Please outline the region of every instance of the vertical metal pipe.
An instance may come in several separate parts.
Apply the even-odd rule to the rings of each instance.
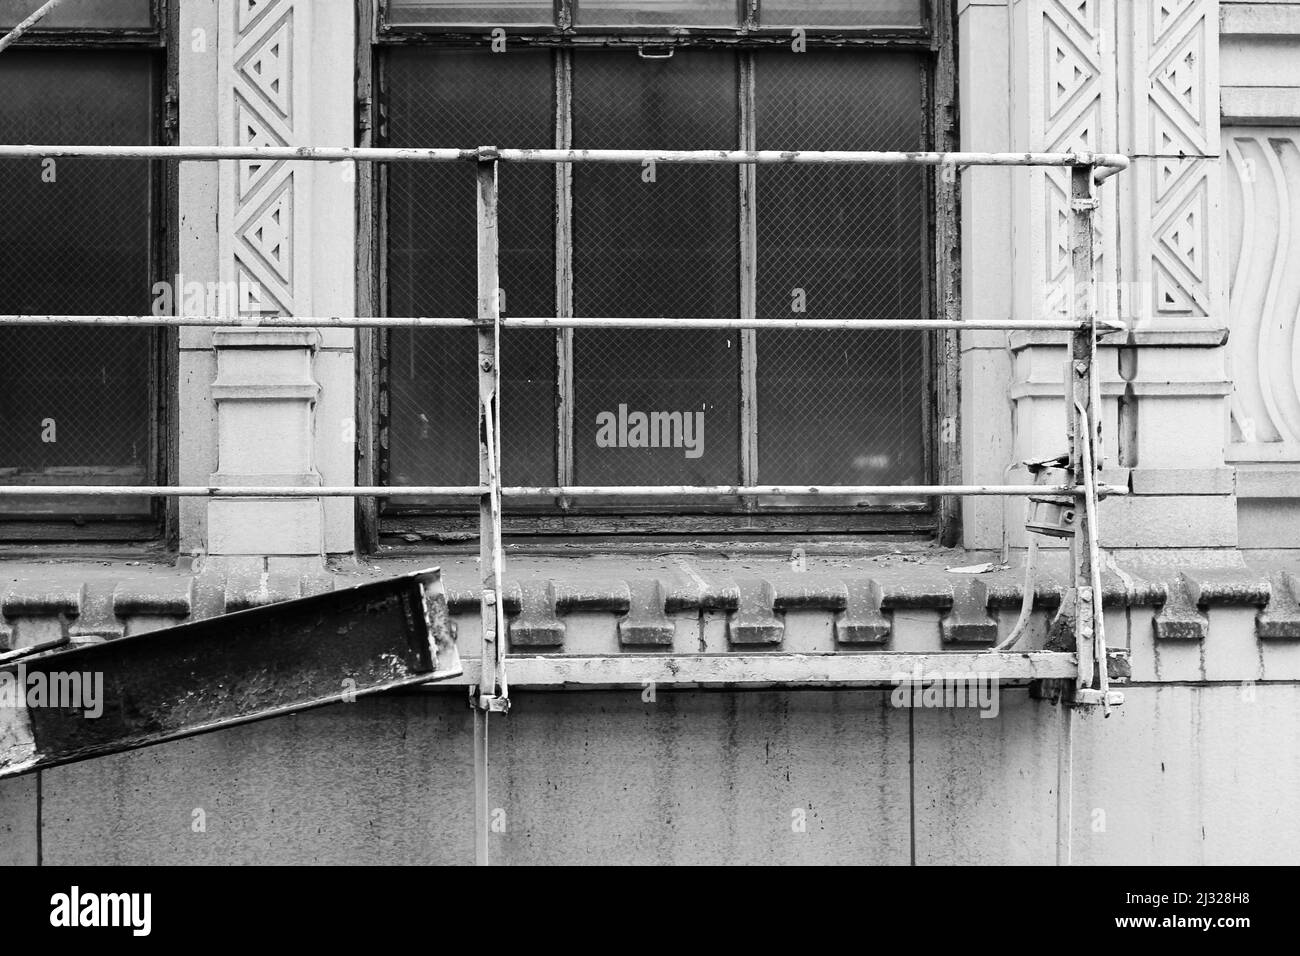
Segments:
[[[1072,856],[1072,709],[1069,703],[1069,693],[1064,691],[1058,703],[1059,713],[1058,732],[1057,821],[1056,866],[1071,866]]]
[[[1082,484],[1090,467],[1095,467],[1098,456],[1085,454],[1085,442],[1094,448],[1099,409],[1094,406],[1096,366],[1096,313],[1094,301],[1093,263],[1094,257],[1093,215],[1096,204],[1091,167],[1081,166],[1071,169],[1071,203],[1070,207],[1073,317],[1078,326],[1072,334],[1070,362],[1066,374],[1065,397],[1070,443],[1070,465],[1075,486]],[[1084,497],[1076,497],[1076,533],[1073,550],[1074,590],[1076,597],[1075,633],[1079,672],[1076,687],[1080,689],[1095,687],[1095,626],[1100,614],[1100,594],[1094,592],[1095,569],[1092,544],[1096,529]]]
[[[501,494],[500,455],[500,392],[499,343],[500,321],[497,161],[494,150],[483,148],[477,166],[477,317],[479,409],[479,482],[485,490],[480,499],[481,669],[475,724],[476,822],[476,863],[488,866],[488,836],[491,824],[488,790],[488,726],[492,703],[501,691],[500,657],[501,621],[500,581],[501,549],[500,512]]]
[[[488,783],[488,730],[489,712],[479,707],[477,701],[473,701],[473,741],[475,805],[475,865],[484,866],[489,865],[489,848],[488,844],[491,817],[490,813]]]

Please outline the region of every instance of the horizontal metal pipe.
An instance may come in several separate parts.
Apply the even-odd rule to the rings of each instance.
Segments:
[[[1089,166],[1116,170],[1128,167],[1129,159],[1120,154],[1044,152],[910,152],[888,151],[586,149],[434,148],[292,146],[133,146],[21,145],[0,145],[0,158],[58,158],[62,157],[217,160],[417,162],[497,161],[521,163],[665,163],[746,165],[819,164],[997,166]]]
[[[506,162],[533,163],[640,163],[649,160],[666,163],[760,165],[817,164],[999,166],[1091,166],[1125,168],[1129,162],[1126,156],[1111,154],[1044,152],[922,152],[886,151],[751,150],[554,149],[502,149],[497,151],[499,159]]]
[[[936,330],[1077,331],[1080,324],[1071,320],[1020,320],[872,319],[848,318],[836,319],[790,318],[761,319],[637,317],[511,317],[500,319],[502,329],[571,328],[705,330],[710,329],[893,330]],[[0,325],[37,326],[84,326],[272,328],[473,328],[481,323],[465,317],[428,317],[266,316],[252,317],[204,316],[0,314]],[[1105,331],[1118,330],[1123,326],[1100,323]]]
[[[712,486],[600,486],[502,487],[503,497],[664,497],[697,496],[752,497],[828,497],[847,496],[902,497],[951,495],[962,496],[1081,495],[1084,487],[1029,485],[849,485],[784,486],[776,485],[732,486],[716,485]],[[1105,494],[1123,494],[1125,490],[1106,487]]]
[[[303,146],[143,146],[27,145],[0,145],[0,158],[87,158],[189,160],[202,161],[225,160],[300,161],[329,162],[352,161],[439,162],[473,161],[479,155],[475,149],[440,148],[374,148]]]
[[[985,651],[938,651],[917,653],[874,651],[867,653],[794,654],[771,652],[756,654],[646,654],[624,653],[609,656],[512,654],[508,661],[510,687],[645,687],[650,681],[659,686],[714,686],[759,688],[791,683],[807,686],[895,686],[918,671],[924,674],[965,675],[1004,683],[1043,679],[1075,679],[1078,673],[1077,654],[1066,651],[999,652]],[[464,659],[462,676],[421,686],[423,691],[445,691],[447,686],[474,686],[480,682],[481,668],[479,659]]]
[[[779,497],[790,496],[823,497],[848,496],[902,497],[948,495],[966,496],[1083,495],[1083,486],[1007,485],[896,485],[862,486],[838,485],[800,486],[657,485],[651,486],[510,486],[501,488],[502,497],[673,497],[696,496],[743,497]],[[210,486],[36,485],[0,486],[0,497],[139,497],[143,496],[297,498],[328,497],[478,497],[488,492],[486,486]],[[1099,485],[1099,494],[1126,495],[1126,489]]]
[[[914,318],[882,319],[848,318],[836,319],[796,318],[785,317],[768,319],[631,317],[508,317],[501,320],[502,328],[605,328],[638,329],[670,328],[675,329],[835,329],[858,330],[940,330],[1077,331],[1082,326],[1074,320],[1017,320],[1007,319],[955,320]]]
[[[44,486],[13,485],[0,487],[0,497],[91,497],[95,498],[157,496],[182,497],[217,497],[298,498],[321,497],[410,497],[414,496],[475,497],[485,494],[485,489],[474,486],[385,487],[379,486],[230,486],[226,487],[189,486],[66,485]]]

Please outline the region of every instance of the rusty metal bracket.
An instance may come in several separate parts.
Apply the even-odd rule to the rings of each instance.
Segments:
[[[133,749],[359,697],[389,689],[458,677],[462,670],[439,570],[430,569],[382,581],[274,604],[70,650],[31,656],[0,666],[0,777]]]
[[[1067,706],[1088,708],[1089,707],[1102,706],[1108,717],[1111,707],[1123,705],[1124,701],[1124,694],[1119,691],[1103,691],[1095,689],[1081,689],[1074,691],[1073,696],[1066,701]]]

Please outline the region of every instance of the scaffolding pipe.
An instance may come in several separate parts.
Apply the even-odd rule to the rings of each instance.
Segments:
[[[508,498],[549,497],[668,497],[691,496],[740,497],[826,497],[849,496],[861,497],[1081,495],[1085,493],[1083,487],[1026,485],[739,486],[654,485],[650,486],[502,486],[499,495]],[[77,497],[110,498],[149,496],[185,497],[276,498],[359,497],[394,498],[431,497],[480,497],[488,493],[488,486],[160,486],[135,485],[0,485],[0,497]],[[1127,496],[1126,487],[1098,485],[1098,496]]]
[[[650,317],[512,317],[499,320],[502,329],[573,328],[604,329],[739,330],[793,330],[1050,331],[1078,331],[1078,324],[1071,320],[956,320],[915,318],[881,319],[844,318],[836,319],[796,318],[750,319],[718,317],[690,318]],[[1,314],[0,325],[35,326],[278,328],[427,328],[456,329],[480,327],[480,320],[462,317],[302,316],[244,314],[236,316],[206,315],[183,316],[160,315]],[[1122,331],[1124,326],[1118,323],[1106,325],[1104,331]]]
[[[1071,266],[1075,290],[1074,317],[1080,327],[1072,336],[1069,361],[1064,372],[1067,419],[1069,424],[1071,480],[1082,488],[1076,492],[1077,525],[1073,550],[1075,609],[1074,634],[1079,667],[1076,690],[1091,690],[1097,686],[1097,673],[1106,669],[1105,659],[1097,654],[1104,645],[1097,516],[1091,491],[1097,478],[1096,469],[1100,461],[1099,447],[1100,388],[1097,359],[1096,314],[1094,298],[1094,212],[1097,207],[1094,180],[1084,169],[1071,172]]]
[[[48,1],[36,10],[25,19],[19,23],[0,40],[0,53],[19,39],[60,4],[63,0],[46,0]]]
[[[0,158],[43,158],[86,157],[187,160],[213,160],[417,162],[492,161],[549,164],[588,163],[644,163],[747,165],[879,165],[1093,167],[1102,179],[1130,166],[1129,158],[1121,154],[1078,152],[980,152],[755,150],[556,149],[512,149],[487,146],[466,149],[451,148],[284,146],[120,146],[22,145],[0,145]]]
[[[476,863],[481,866],[490,865],[490,831],[491,827],[489,741],[491,712],[507,710],[509,702],[504,666],[506,623],[502,599],[503,571],[500,418],[501,398],[498,183],[498,162],[486,159],[477,163],[476,176],[477,368],[479,427],[479,569],[480,587],[481,673],[474,708],[476,803]]]

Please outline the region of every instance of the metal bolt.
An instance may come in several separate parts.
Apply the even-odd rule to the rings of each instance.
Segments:
[[[1075,370],[1077,374],[1082,375],[1086,374],[1088,369],[1088,365],[1084,362],[1077,362],[1075,365]]]
[[[481,367],[482,371],[487,372],[491,372],[493,367],[492,360],[484,359],[481,363]]]

